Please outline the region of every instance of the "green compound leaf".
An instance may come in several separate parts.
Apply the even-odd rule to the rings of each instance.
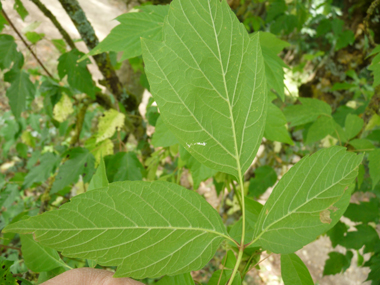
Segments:
[[[349,185],[354,181],[358,171],[358,167],[362,160],[363,156],[347,152],[344,147],[334,147],[321,150],[309,157],[305,157],[287,172],[276,186],[261,212],[255,230],[255,245],[261,245],[264,249],[283,254],[291,253],[301,248],[335,225],[348,206],[350,194],[347,190]]]
[[[95,87],[93,83],[91,75],[87,68],[87,64],[91,62],[89,60],[78,62],[78,61],[84,54],[76,49],[75,49],[61,55],[58,60],[58,72],[60,79],[63,79],[67,74],[68,78],[68,82],[71,87],[90,96],[91,98],[95,99]]]
[[[112,137],[114,135],[115,131],[119,129],[124,125],[125,115],[113,109],[112,109],[105,111],[103,116],[99,118],[98,132],[96,140],[96,143],[100,143],[99,142]]]
[[[84,58],[104,52],[112,51],[117,52],[123,52],[122,60],[133,58],[142,54],[140,38],[142,37],[153,40],[162,40],[162,33],[164,18],[168,14],[169,6],[164,6],[162,5],[152,6],[151,5],[137,8],[142,12],[130,12],[117,17],[116,20],[121,24],[114,28],[106,38],[88,54]]]
[[[153,278],[165,275],[175,275],[201,269],[213,256],[220,243],[228,237],[223,223],[218,213],[199,195],[180,186],[162,181],[151,182],[118,182],[109,185],[108,189],[96,189],[77,196],[57,210],[48,212],[10,225],[3,230],[7,232],[28,233],[34,232],[36,240],[43,245],[62,251],[63,255],[70,257],[91,259],[104,266],[119,266],[114,277],[131,277],[139,279],[148,277]]]
[[[29,74],[24,71],[18,70],[11,70],[4,75],[5,81],[11,82],[11,86],[7,89],[6,94],[9,100],[9,102],[12,112],[16,118],[20,118],[22,112],[26,109],[26,105],[27,99],[34,98],[36,90],[35,86],[29,78]]]
[[[315,285],[309,271],[301,259],[296,255],[296,254],[293,253],[289,254],[281,255],[281,274],[285,285]]]
[[[250,38],[245,28],[238,20],[225,1],[211,0],[199,0],[195,1],[177,0],[171,3],[168,16],[163,24],[164,42],[142,39],[143,56],[146,66],[146,71],[152,92],[166,124],[185,148],[199,161],[209,167],[239,177],[245,172],[252,162],[261,141],[265,124],[267,101],[266,84],[264,63],[258,34]]]
[[[85,183],[90,181],[94,171],[95,158],[87,149],[79,147],[68,150],[62,156],[68,159],[60,166],[59,171],[52,187],[51,194],[56,193],[61,190],[68,185],[74,183],[78,181],[80,175],[82,176]]]
[[[284,113],[289,123],[290,122],[292,127],[295,126],[302,125],[307,123],[314,122],[319,116],[324,115],[331,116],[332,111],[330,105],[322,101],[317,99],[305,98],[298,98],[302,105],[293,105],[289,106],[284,109]]]
[[[34,240],[32,235],[20,235],[22,246],[22,253],[25,264],[31,271],[36,272],[40,272],[49,271],[55,268],[64,266],[64,268],[68,266],[61,260],[57,251],[53,249],[43,246],[39,243]]]

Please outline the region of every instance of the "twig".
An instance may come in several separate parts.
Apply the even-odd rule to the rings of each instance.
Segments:
[[[41,202],[40,209],[39,213],[41,214],[46,211],[48,205],[50,200],[50,192],[51,190],[56,177],[57,173],[50,177],[48,186],[45,190],[41,197]]]
[[[0,244],[0,246],[6,249],[10,249],[17,250],[21,255],[21,248],[17,247],[11,246]]]
[[[372,46],[376,46],[376,44],[369,31],[370,30],[369,25],[370,19],[374,12],[376,8],[380,3],[380,0],[376,0],[374,1],[373,1],[367,11],[367,14],[363,21],[363,23],[365,27],[365,33],[366,33],[370,43]]]
[[[83,126],[84,121],[86,112],[89,106],[89,102],[87,101],[86,100],[83,104],[82,108],[79,111],[77,115],[76,123],[75,128],[75,132],[71,139],[70,144],[72,146],[76,145],[78,143]]]
[[[93,57],[100,71],[103,75],[105,80],[106,86],[115,96],[119,102],[120,102],[125,106],[127,111],[135,111],[138,107],[138,102],[136,96],[130,93],[125,91],[111,63],[109,55],[106,53],[100,53],[102,54],[94,55]],[[77,0],[59,0],[62,6],[71,19],[89,50],[93,49],[100,43],[91,24],[88,20],[83,10]]]
[[[248,272],[254,268],[259,264],[266,260],[267,259],[274,254],[272,253],[270,254],[269,255],[258,262],[247,271]]]
[[[39,0],[31,0],[42,12],[46,17],[50,19],[53,24],[58,30],[66,42],[70,47],[71,49],[75,49],[76,47],[74,42],[70,36],[67,32],[58,21],[57,19],[47,7]]]
[[[17,29],[4,10],[4,9],[1,11],[4,17],[15,32],[22,41],[27,48],[31,53],[32,55],[43,69],[50,78],[54,78],[51,73],[47,70],[43,63],[42,63],[34,52],[29,45],[22,36]]]

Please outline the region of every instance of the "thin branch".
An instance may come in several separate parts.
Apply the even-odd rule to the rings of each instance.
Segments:
[[[48,205],[51,198],[50,196],[50,192],[52,188],[54,182],[56,178],[57,173],[50,177],[48,186],[45,190],[41,197],[41,202],[40,209],[39,213],[41,214],[47,210]]]
[[[6,249],[10,249],[17,250],[21,255],[21,248],[17,247],[11,246],[0,244],[0,247],[2,247]]]
[[[54,78],[52,74],[48,71],[44,65],[39,59],[32,49],[22,36],[15,26],[6,13],[3,8],[3,10],[1,11],[4,17],[7,21],[11,27],[22,41],[27,48],[31,53],[32,55],[50,78]]]
[[[135,111],[138,107],[138,102],[136,96],[125,90],[122,85],[111,63],[109,55],[106,53],[102,53],[94,56],[93,57],[99,69],[103,75],[105,80],[106,86],[126,108],[127,111]],[[93,49],[98,45],[99,41],[91,24],[88,20],[83,10],[77,0],[59,0],[62,6],[71,19],[89,50]]]
[[[78,111],[75,127],[75,132],[71,139],[70,145],[73,146],[74,146],[79,142],[80,136],[82,130],[86,112],[89,106],[90,102],[86,101],[83,104],[82,108]]]
[[[375,10],[380,3],[380,0],[377,0],[373,1],[367,11],[367,14],[363,21],[363,23],[365,27],[365,33],[366,33],[370,43],[372,46],[376,46],[376,44],[374,41],[374,40],[369,31],[370,30],[369,26],[370,22],[370,18],[371,18]]]
[[[66,42],[70,47],[71,49],[75,49],[76,47],[74,42],[70,36],[67,32],[58,21],[57,19],[47,7],[39,0],[31,0],[42,12],[46,17],[50,19],[50,20],[53,24],[58,30]]]

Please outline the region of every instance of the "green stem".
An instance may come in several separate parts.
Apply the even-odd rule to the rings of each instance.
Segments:
[[[237,259],[237,261],[234,268],[230,279],[228,283],[228,285],[232,284],[239,267],[241,262],[245,247],[244,243],[245,233],[245,211],[244,192],[244,186],[243,177],[239,170],[239,180],[241,195],[241,201],[242,221],[242,234],[241,241],[239,247],[239,251]]]

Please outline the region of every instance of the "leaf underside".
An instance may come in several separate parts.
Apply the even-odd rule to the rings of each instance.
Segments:
[[[265,71],[258,35],[250,38],[244,27],[238,20],[225,1],[213,0],[197,0],[193,1],[177,0],[170,5],[168,16],[165,20],[163,29],[164,41],[160,42],[142,39],[143,58],[152,93],[160,109],[163,120],[184,147],[199,161],[209,167],[238,177],[247,170],[254,158],[262,138],[265,124],[267,101]]]
[[[282,178],[276,186],[261,212],[255,229],[256,245],[260,245],[265,249],[277,253],[285,254],[294,252],[312,241],[319,235],[325,232],[337,222],[348,206],[350,194],[347,188],[354,180],[357,174],[358,167],[362,160],[363,156],[348,152],[342,147],[334,147],[321,150],[309,157],[305,157],[288,171]]]
[[[153,182],[119,182],[110,184],[108,188],[96,189],[74,197],[71,202],[63,205],[59,210],[47,212],[42,215],[34,217],[10,225],[4,230],[8,232],[27,233],[34,232],[36,240],[43,245],[61,251],[64,256],[91,259],[104,266],[118,266],[115,277],[153,278],[165,275],[175,275],[201,269],[211,259],[219,245],[227,235],[224,225],[217,212],[199,195],[180,186],[166,182],[160,181]]]

